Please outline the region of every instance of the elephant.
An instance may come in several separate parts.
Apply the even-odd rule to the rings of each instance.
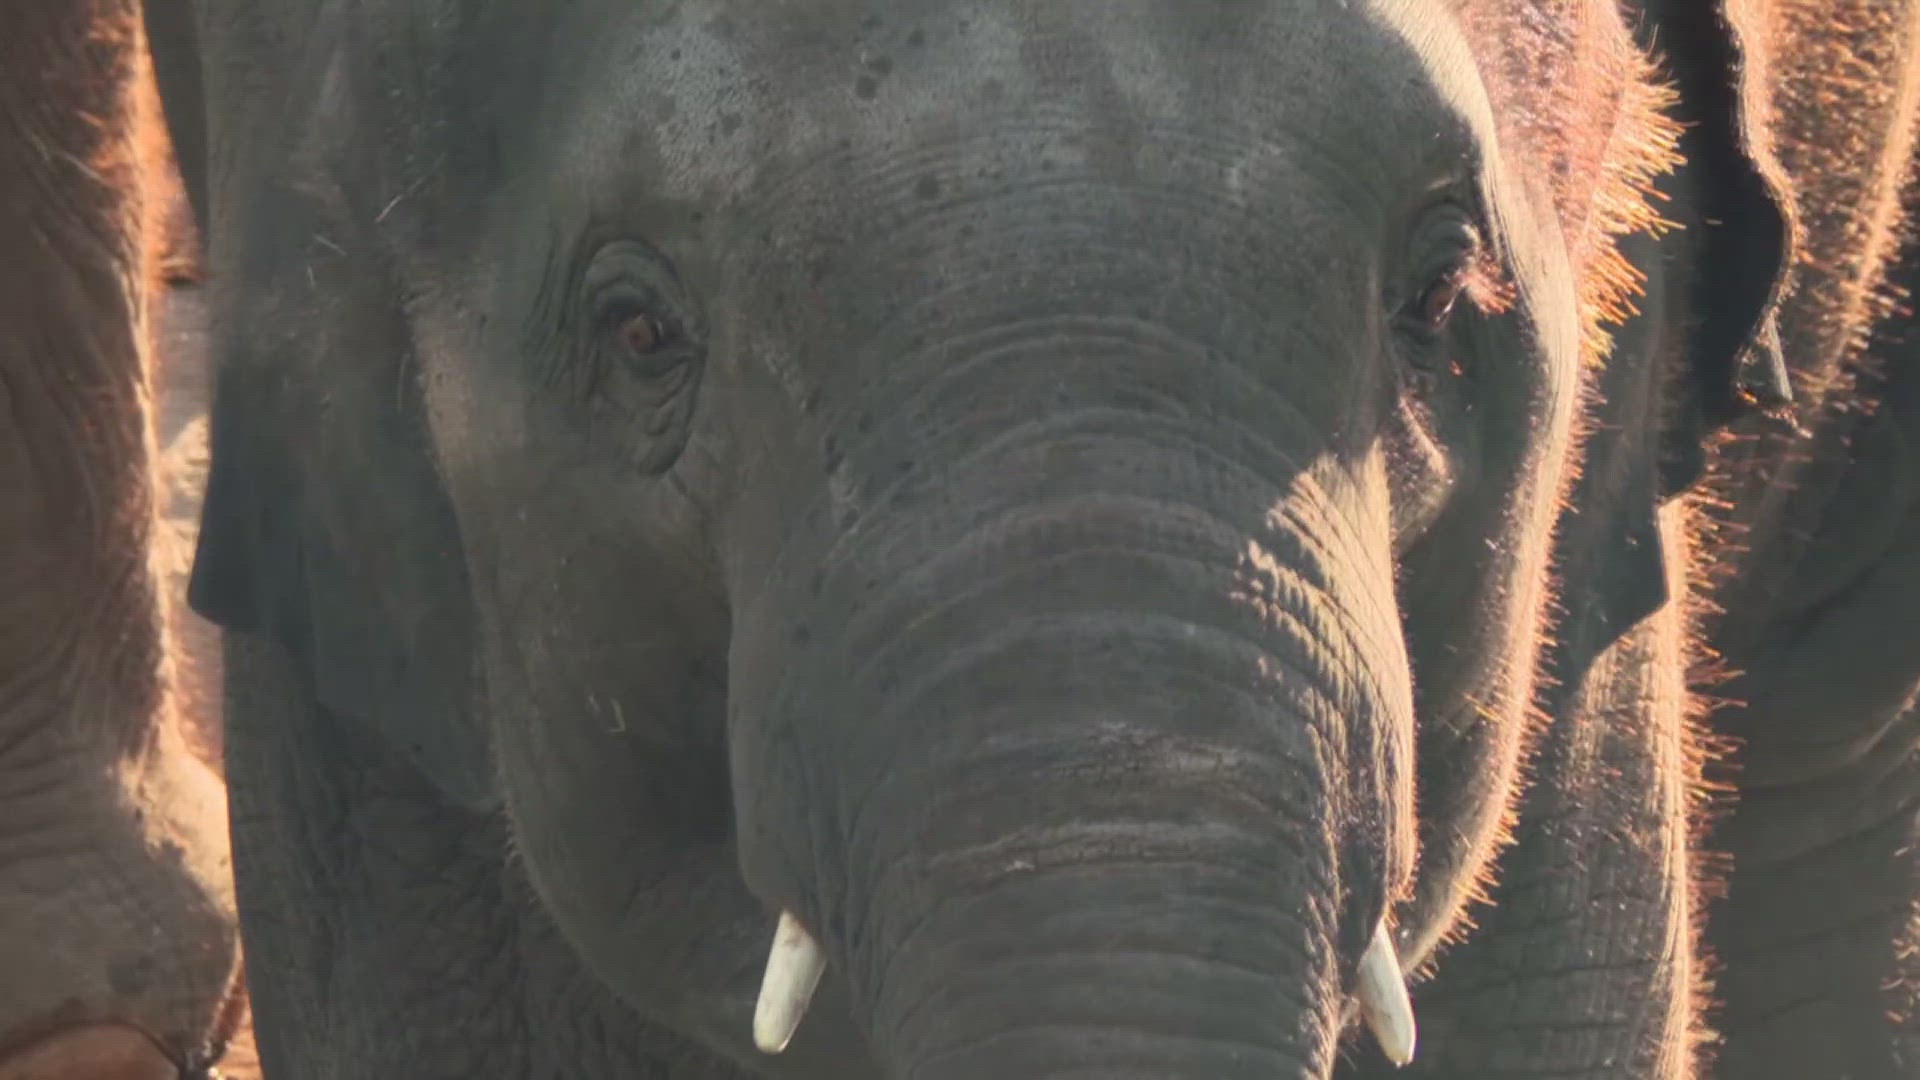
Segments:
[[[1788,256],[1780,244],[1782,198],[1742,140],[1736,94],[1743,72],[1735,42],[1710,6],[1676,0],[1633,4],[1626,23],[1642,53],[1653,58],[1661,110],[1673,122],[1670,167],[1649,177],[1661,223],[1623,238],[1619,253],[1640,285],[1595,377],[1576,481],[1553,559],[1564,588],[1545,656],[1537,731],[1528,749],[1528,785],[1515,812],[1508,849],[1466,936],[1415,990],[1416,1011],[1433,1047],[1406,1072],[1422,1076],[1746,1077],[1716,1068],[1721,1015],[1713,984],[1717,960],[1700,936],[1722,864],[1699,841],[1716,797],[1704,773],[1720,743],[1692,677],[1706,663],[1709,553],[1701,536],[1704,495],[1693,494],[1713,446],[1698,436],[1781,401],[1773,297]],[[1520,81],[1542,77],[1588,109],[1602,103],[1592,71],[1583,78],[1539,64],[1552,47],[1503,34]],[[1528,23],[1577,24],[1577,12],[1562,5]],[[1565,157],[1575,163],[1595,159],[1575,145]]]
[[[1652,273],[1645,309],[1622,340],[1630,351],[1676,336],[1737,366],[1669,394],[1667,412],[1727,423],[1707,444],[1666,439],[1662,491],[1679,492],[1704,470],[1704,490],[1662,511],[1678,613],[1668,607],[1602,654],[1596,672],[1626,679],[1627,700],[1673,678],[1668,660],[1620,669],[1620,649],[1678,643],[1695,700],[1676,749],[1696,787],[1691,898],[1700,940],[1652,949],[1713,973],[1693,976],[1695,1067],[1736,1078],[1911,1078],[1920,1068],[1920,954],[1914,947],[1920,868],[1914,857],[1916,692],[1920,689],[1920,649],[1909,614],[1920,605],[1920,544],[1912,485],[1920,427],[1912,300],[1920,275],[1909,216],[1920,132],[1912,105],[1920,77],[1920,4],[1728,0],[1717,7],[1659,0],[1640,11],[1639,36],[1673,79],[1682,163],[1661,185],[1681,230],[1635,241],[1634,263]],[[1512,963],[1481,976],[1469,958],[1524,946],[1544,904],[1515,893],[1536,835],[1524,820],[1488,917],[1427,993],[1465,980],[1469,993],[1510,994]],[[1540,859],[1539,887],[1562,918],[1600,897],[1613,907],[1620,893],[1566,888],[1567,864]],[[1671,1002],[1636,1003],[1603,989],[1581,997],[1582,1007],[1612,1020]],[[1583,728],[1560,720],[1546,743],[1579,746]],[[1592,797],[1555,821],[1593,825]],[[1630,898],[1607,920],[1632,925],[1640,918]],[[1645,856],[1650,845],[1631,842],[1603,850]],[[1722,191],[1719,206],[1702,213],[1700,191]],[[1755,295],[1767,296],[1757,332],[1750,316]],[[1515,1009],[1533,1021],[1541,1004]]]
[[[1718,958],[1720,1066],[1725,1076],[1894,1078],[1920,1075],[1920,860],[1915,857],[1920,807],[1920,642],[1913,614],[1920,606],[1920,366],[1912,302],[1920,283],[1920,259],[1910,219],[1920,133],[1913,106],[1920,81],[1920,4],[1842,2],[1815,10],[1776,0],[1729,0],[1725,15],[1744,58],[1739,94],[1744,150],[1777,194],[1784,220],[1763,242],[1786,250],[1785,272],[1776,286],[1777,335],[1791,384],[1791,404],[1738,421],[1715,445],[1700,518],[1713,552],[1699,572],[1715,612],[1702,628],[1717,665],[1712,692],[1729,703],[1712,718],[1715,734],[1730,744],[1715,778],[1736,793],[1704,841],[1727,861],[1706,926],[1706,944]]]
[[[182,695],[155,552],[149,293],[168,239],[166,152],[151,114],[158,108],[140,40],[140,8],[130,1],[26,2],[9,6],[0,46],[0,367],[0,833],[0,1078],[94,1080],[198,1076],[216,1059],[244,1013],[223,791],[219,777],[196,750],[196,704]]]
[[[1686,707],[1685,503],[1708,434],[1748,408],[1782,253],[1742,251],[1740,222],[1776,220],[1778,192],[1746,157],[1724,92],[1740,75],[1711,26],[1677,65],[1706,91],[1679,104],[1711,122],[1677,125],[1647,46],[1686,9],[1624,15],[1609,1],[1275,0],[1203,7],[1184,0],[459,5],[151,0],[146,13],[167,120],[208,249],[215,305],[212,463],[190,597],[225,632],[226,750],[238,894],[263,1060],[270,1076],[1360,1076],[1405,1063],[1430,1075],[1688,1076],[1698,1035],[1691,821],[1698,756]],[[1655,237],[1659,184],[1697,228]],[[1717,296],[1710,321],[1692,317],[1702,281],[1761,281]]]

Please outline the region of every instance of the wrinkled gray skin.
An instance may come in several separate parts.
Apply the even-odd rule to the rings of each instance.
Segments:
[[[272,1076],[718,1074],[740,1065],[774,1076],[1328,1076],[1361,950],[1391,903],[1409,966],[1454,922],[1511,794],[1546,594],[1549,529],[1569,463],[1578,356],[1566,254],[1491,139],[1480,81],[1442,31],[1417,53],[1384,13],[1404,4],[1003,3],[550,5],[461,14],[289,3],[200,9],[196,64],[167,88],[170,117],[206,118],[207,165],[196,184],[221,293],[213,465],[193,598],[229,628],[228,751],[240,888],[262,1052]],[[747,1042],[753,996],[776,912],[793,911],[825,944],[829,981],[788,1054],[767,1059]],[[1422,329],[1423,302],[1474,242],[1497,250],[1518,301],[1497,314],[1461,300],[1445,325]],[[1659,559],[1626,568],[1633,595],[1658,598]]]

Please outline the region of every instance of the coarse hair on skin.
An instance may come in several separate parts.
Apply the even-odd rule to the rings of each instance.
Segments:
[[[1843,470],[1827,466],[1852,452],[1854,436],[1881,406],[1888,362],[1915,362],[1914,335],[1920,328],[1909,291],[1920,275],[1920,4],[1867,0],[1722,0],[1724,16],[1741,51],[1740,118],[1745,151],[1782,199],[1790,252],[1776,314],[1794,397],[1790,422],[1738,426],[1712,440],[1703,491],[1692,499],[1697,534],[1692,573],[1703,625],[1741,653],[1739,638],[1809,608],[1847,583],[1807,550],[1834,502]],[[1909,915],[1885,1001],[1896,1015],[1920,998],[1920,905]],[[1739,778],[1732,736],[1724,735],[1708,763],[1714,801],[1704,819],[1714,825],[1732,815]],[[1694,678],[1711,710],[1745,705],[1718,689],[1741,674],[1734,661],[1707,652]],[[1731,873],[1727,858],[1715,855],[1721,894]]]
[[[1826,481],[1809,481],[1811,466],[1846,451],[1854,419],[1875,409],[1883,360],[1903,353],[1884,338],[1890,325],[1910,316],[1911,299],[1892,270],[1920,250],[1920,65],[1910,61],[1920,46],[1920,5],[1865,0],[1724,0],[1725,18],[1741,51],[1741,134],[1749,157],[1783,199],[1790,251],[1776,317],[1793,390],[1792,422],[1722,432],[1710,445],[1703,508],[1713,540],[1700,569],[1713,590],[1749,616],[1785,588],[1808,589],[1797,555],[1832,493]]]
[[[1596,372],[1612,352],[1611,328],[1635,316],[1646,277],[1620,250],[1621,239],[1636,233],[1660,234],[1675,226],[1660,213],[1655,182],[1681,165],[1675,91],[1653,58],[1634,41],[1612,0],[1376,0],[1374,5],[1436,73],[1473,72],[1470,92],[1451,91],[1490,149],[1490,180],[1508,185],[1523,177],[1533,222],[1500,224],[1550,232],[1574,282],[1582,377],[1574,420],[1574,458],[1556,498],[1557,522],[1565,522],[1597,399]],[[1679,700],[1678,754],[1688,819],[1683,830],[1681,887],[1687,889],[1680,960],[1690,961],[1675,1007],[1683,1040],[1674,1074],[1693,1075],[1705,1065],[1714,1035],[1703,1023],[1711,987],[1712,961],[1697,948],[1705,909],[1725,874],[1697,856],[1712,802],[1704,775],[1707,760],[1717,752],[1705,734],[1710,703],[1678,684],[1668,688]],[[1661,513],[1661,530],[1670,545],[1667,568],[1671,601],[1661,639],[1688,668],[1703,666],[1702,595],[1690,588],[1700,513],[1690,502],[1671,505]],[[1532,781],[1539,735],[1553,720],[1544,703],[1557,678],[1544,667],[1564,612],[1564,573],[1555,563],[1539,615],[1540,659],[1522,743],[1516,798],[1503,810],[1497,843],[1502,851],[1512,843],[1521,804],[1517,793]],[[1470,883],[1470,906],[1445,942],[1455,943],[1472,931],[1472,910],[1491,900],[1492,880]],[[1509,252],[1534,245],[1509,242]]]
[[[1707,477],[1692,505],[1694,601],[1703,630],[1741,630],[1723,623],[1730,608],[1749,626],[1781,617],[1792,593],[1804,605],[1842,585],[1801,557],[1834,495],[1834,479],[1813,466],[1849,451],[1852,433],[1878,406],[1885,362],[1911,354],[1912,298],[1905,292],[1920,261],[1920,65],[1911,61],[1920,46],[1920,5],[1861,0],[1723,0],[1724,16],[1741,51],[1741,132],[1749,158],[1783,198],[1791,251],[1776,317],[1795,397],[1793,422],[1737,427],[1716,437],[1709,449]],[[1737,777],[1731,737],[1722,735],[1707,759],[1713,800],[1702,821],[1709,826],[1730,816]],[[1692,680],[1707,712],[1741,704],[1719,689],[1741,672],[1702,646]],[[1717,890],[1724,893],[1728,865],[1719,855],[1701,873],[1718,873]],[[1920,917],[1910,923],[1909,956],[1920,954]]]
[[[1531,157],[1529,171],[1546,177],[1577,273],[1584,359],[1591,368],[1606,362],[1613,344],[1609,329],[1635,316],[1646,276],[1621,253],[1619,241],[1634,233],[1662,234],[1676,226],[1660,213],[1655,182],[1681,165],[1679,123],[1671,116],[1678,96],[1657,60],[1635,44],[1615,5],[1607,0],[1453,0],[1477,42],[1487,45],[1488,80],[1504,88],[1502,120],[1514,152]],[[1729,867],[1706,851],[1705,840],[1721,801],[1708,777],[1709,765],[1728,751],[1712,734],[1708,719],[1715,701],[1700,691],[1699,675],[1717,664],[1704,634],[1712,601],[1699,586],[1698,566],[1709,544],[1699,496],[1690,495],[1661,509],[1659,525],[1666,554],[1669,606],[1652,617],[1670,622],[1658,634],[1684,670],[1683,682],[1671,688],[1678,709],[1677,750],[1687,818],[1680,838],[1685,861],[1678,884],[1686,889],[1680,950],[1690,962],[1675,1002],[1679,1060],[1668,1063],[1675,1075],[1701,1075],[1710,1065],[1716,1036],[1708,1024],[1718,963],[1702,945],[1707,908],[1724,891]],[[1595,382],[1587,380],[1576,420],[1583,443],[1594,411]],[[1552,722],[1544,709],[1535,709],[1535,725]],[[1556,598],[1564,582],[1556,566],[1553,583]],[[1555,602],[1547,619],[1565,614]],[[1612,122],[1592,123],[1595,112]]]
[[[1914,242],[1915,169],[1920,163],[1920,65],[1905,62],[1920,45],[1920,6],[1869,0],[1723,0],[1727,20],[1742,45],[1743,133],[1758,166],[1786,196],[1793,254],[1780,310],[1796,398],[1816,409],[1829,398],[1840,411],[1856,407],[1850,396],[1869,337],[1906,299],[1887,273],[1903,250]]]

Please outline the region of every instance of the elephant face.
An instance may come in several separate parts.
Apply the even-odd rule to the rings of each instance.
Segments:
[[[1565,252],[1495,145],[1486,93],[1443,12],[1403,0],[1202,5],[1170,0],[769,5],[728,0],[642,5],[582,0],[443,23],[388,12],[316,52],[294,183],[281,188],[215,169],[215,205],[276,206],[276,226],[236,226],[228,263],[250,281],[251,326],[326,325],[283,378],[309,388],[285,437],[307,443],[307,635],[323,687],[354,644],[338,631],[325,551],[358,545],[366,567],[394,566],[418,535],[350,536],[355,513],[392,498],[405,468],[339,471],[357,403],[418,400],[422,468],[452,523],[434,551],[460,561],[490,757],[525,867],[573,948],[628,1000],[749,1059],[744,1016],[777,913],[789,913],[802,977],[824,959],[834,1000],[886,1075],[1023,1077],[1127,1068],[1165,1076],[1323,1076],[1357,992],[1390,1042],[1406,1042],[1394,952],[1411,965],[1448,929],[1485,866],[1511,793],[1545,596],[1550,525],[1570,454],[1579,337]],[[810,980],[762,1000],[762,1049],[783,1045]],[[444,777],[484,772],[435,757],[436,737],[395,732]],[[210,508],[200,598],[224,540]],[[465,668],[405,675],[465,689]]]

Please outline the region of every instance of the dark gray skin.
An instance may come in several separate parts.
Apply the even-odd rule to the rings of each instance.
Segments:
[[[1678,575],[1685,544],[1678,505],[1656,516],[1624,515],[1601,527],[1608,507],[1649,506],[1657,497],[1663,433],[1647,421],[1668,389],[1659,377],[1684,342],[1667,333],[1666,311],[1685,281],[1669,261],[1685,243],[1676,235],[1661,241],[1638,237],[1629,251],[1654,273],[1640,314],[1617,335],[1619,346],[1600,383],[1605,393],[1572,504],[1583,511],[1563,528],[1555,557],[1567,581],[1589,582],[1586,602],[1569,604],[1546,660],[1560,682],[1542,692],[1544,723],[1532,752],[1528,787],[1488,905],[1474,911],[1474,934],[1445,954],[1433,976],[1414,991],[1424,1049],[1409,1069],[1396,1071],[1376,1055],[1365,1058],[1367,1076],[1467,1077],[1483,1075],[1497,1061],[1501,1075],[1627,1077],[1672,1080],[1695,1076],[1699,965],[1693,946],[1696,905],[1690,820],[1696,800],[1686,688],[1686,581],[1637,578],[1631,568],[1642,559]],[[1623,546],[1615,529],[1637,518]]]
[[[208,122],[202,206],[220,289],[214,457],[194,602],[230,628],[228,742],[239,878],[263,1055],[273,1076],[721,1074],[717,1056],[773,1076],[1330,1075],[1356,962],[1390,904],[1409,966],[1454,924],[1508,805],[1542,634],[1550,530],[1569,465],[1579,361],[1571,272],[1546,207],[1489,137],[1485,91],[1444,32],[1415,52],[1375,6],[1318,4],[827,5],[798,12],[709,1],[659,9],[595,3],[438,19],[410,10],[207,5],[192,27],[200,62],[167,87],[169,117]],[[779,911],[793,911],[826,945],[830,978],[793,1048],[767,1059],[747,1043],[755,982]],[[1443,302],[1465,247],[1498,251],[1517,300],[1503,311]],[[1662,597],[1659,558],[1620,561],[1625,601],[1577,651],[1597,651]],[[1626,484],[1582,545],[1652,541],[1654,486]]]

